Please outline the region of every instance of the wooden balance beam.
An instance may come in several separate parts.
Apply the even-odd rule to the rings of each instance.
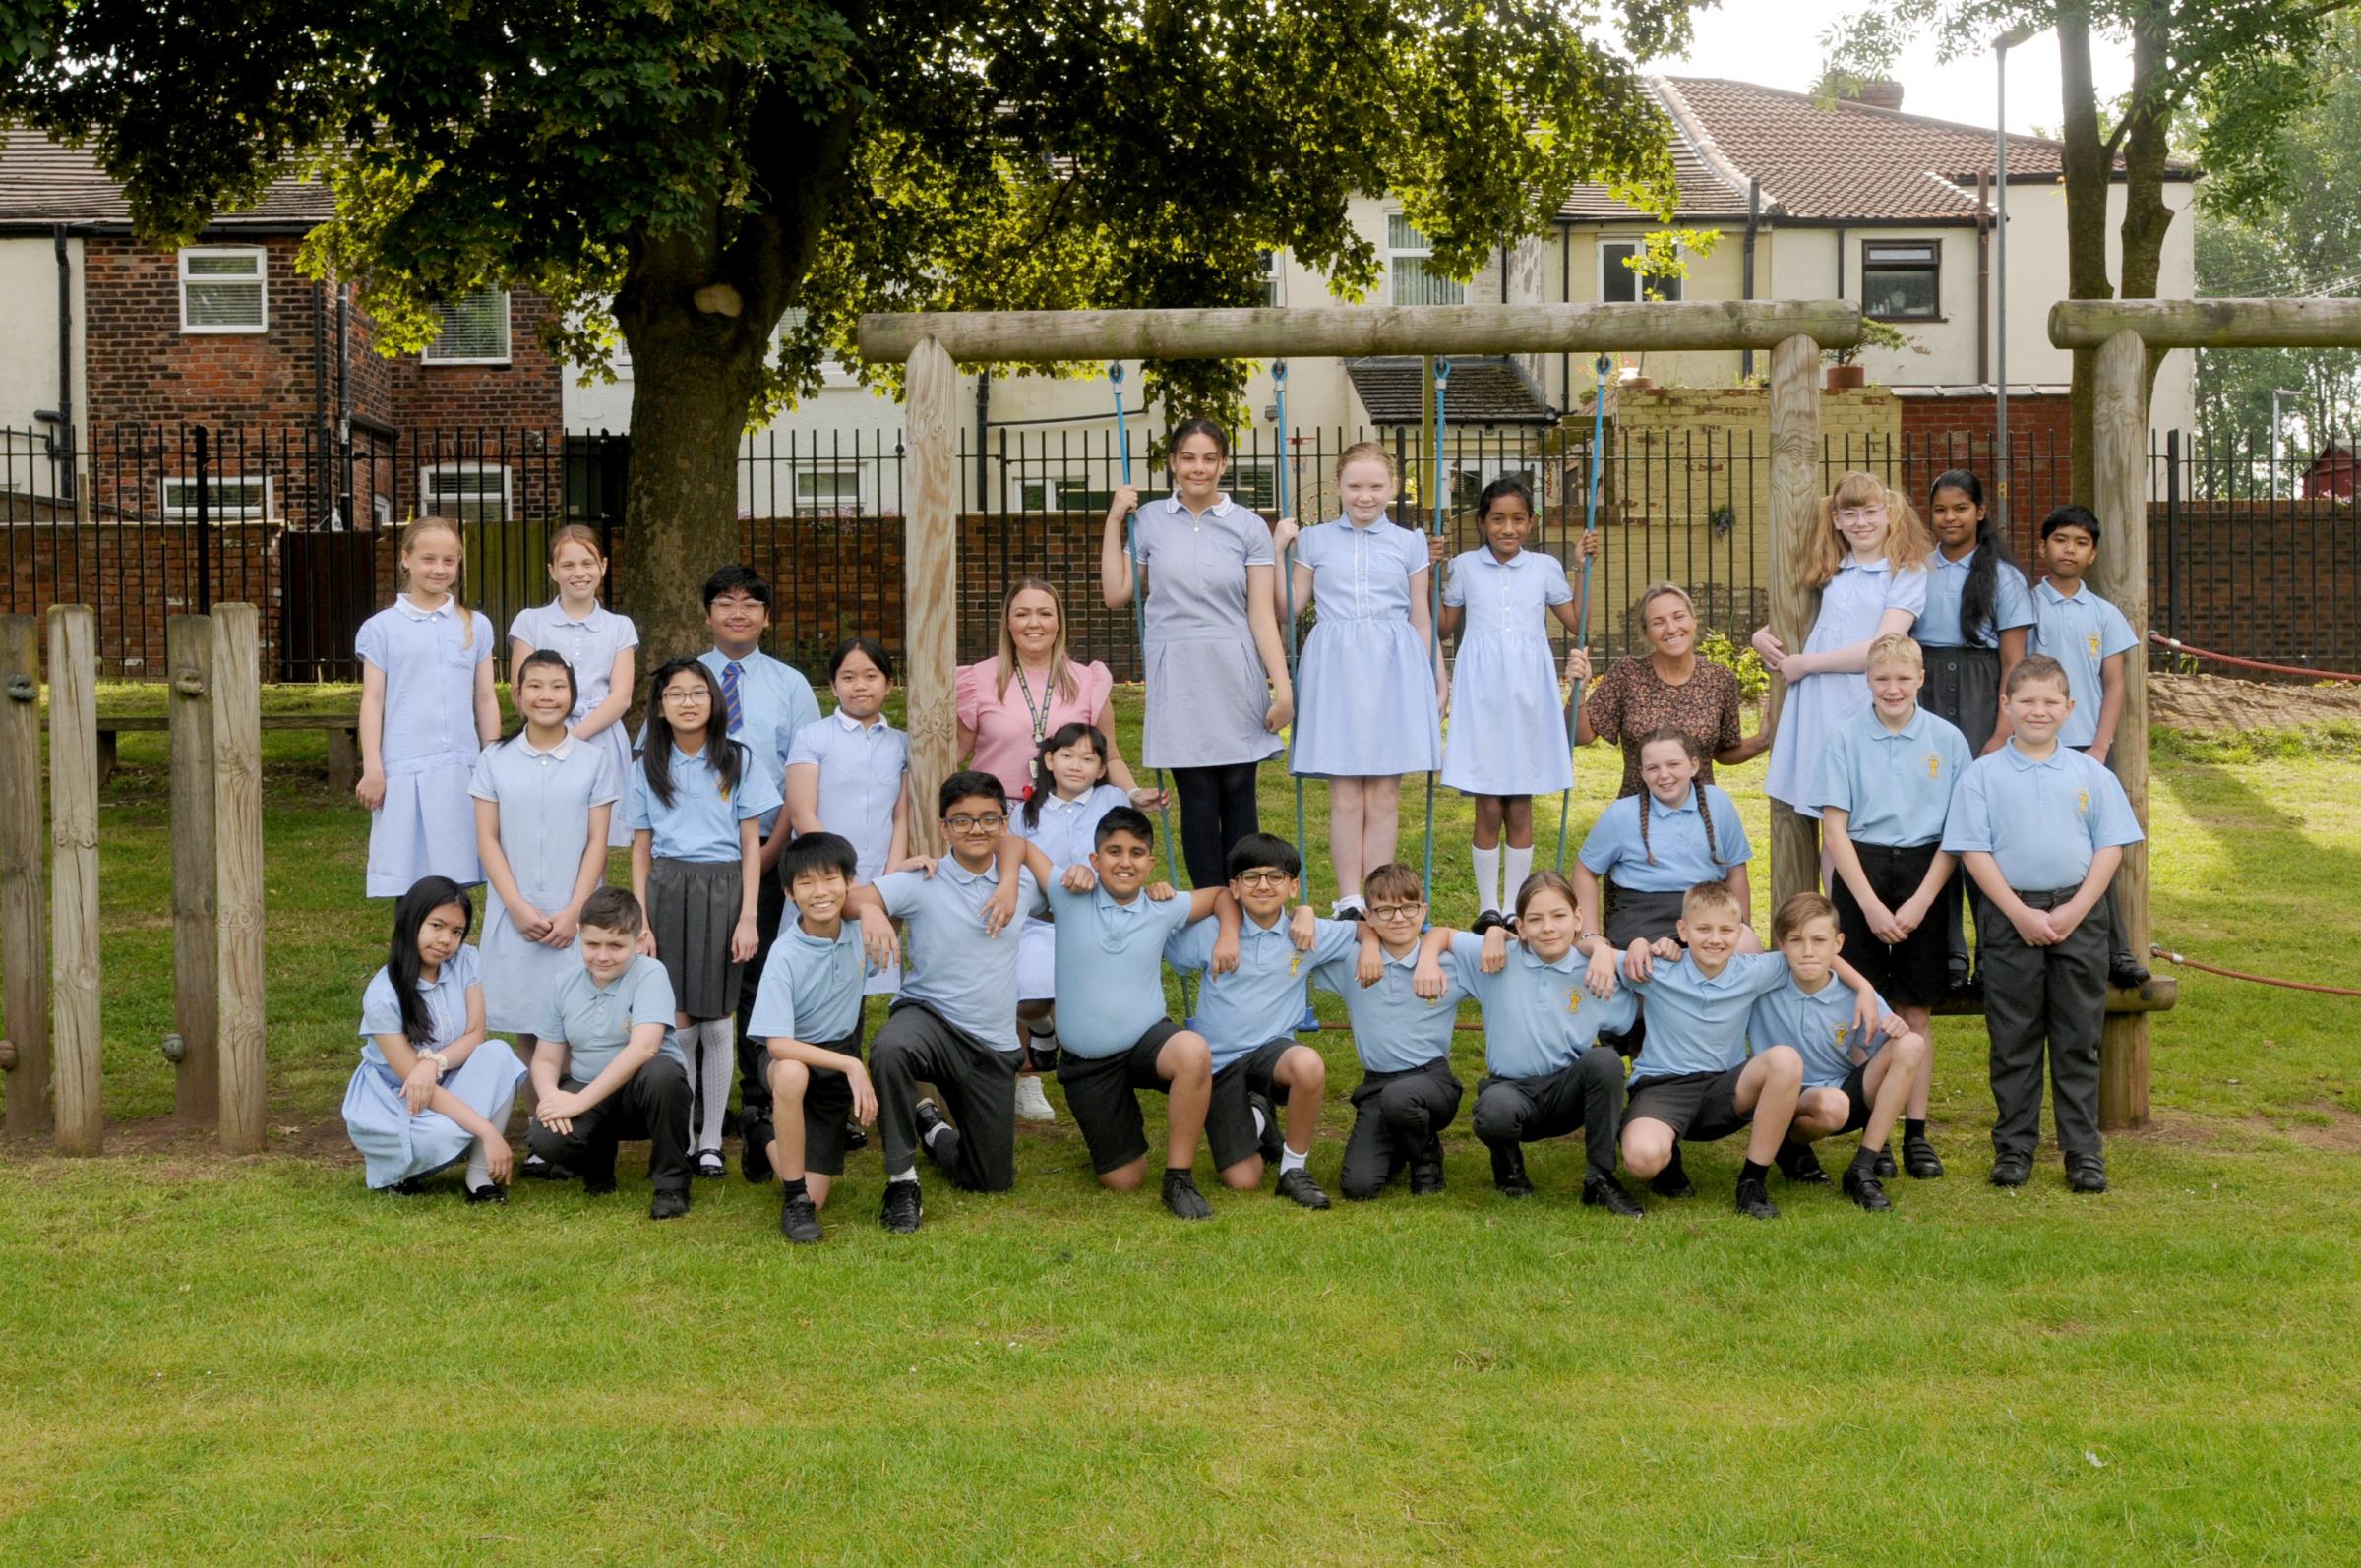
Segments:
[[[347,793],[356,787],[359,774],[358,714],[263,714],[259,722],[263,731],[319,731],[328,734],[328,780],[333,790]],[[167,715],[99,715],[96,722],[98,779],[102,788],[116,766],[119,733],[152,733],[169,731],[171,721]]]

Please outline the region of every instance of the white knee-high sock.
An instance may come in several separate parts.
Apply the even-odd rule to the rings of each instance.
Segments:
[[[735,1059],[735,1021],[732,1017],[695,1022],[691,1028],[697,1043],[697,1114],[693,1153],[719,1149]]]
[[[488,1109],[487,1120],[504,1139],[519,1085],[527,1083],[528,1079],[518,1078],[503,1086]],[[472,1141],[463,1183],[470,1191],[491,1183],[485,1140],[479,1138]],[[497,1040],[489,1040],[478,1046],[478,1050],[504,1050],[509,1049]]]
[[[1531,872],[1534,853],[1532,845],[1524,847],[1504,846],[1504,883],[1501,909],[1513,908],[1517,895]]]
[[[1502,907],[1499,893],[1502,852],[1498,846],[1488,849],[1479,846],[1471,848],[1481,912],[1496,912]]]

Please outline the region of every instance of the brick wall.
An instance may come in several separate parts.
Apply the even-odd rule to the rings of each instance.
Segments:
[[[2324,499],[2277,502],[2181,503],[2176,526],[2162,502],[2149,503],[2150,626],[2197,646],[2244,657],[2344,672],[2361,671],[2361,512]],[[2235,668],[2201,663],[2206,673],[2239,675]]]
[[[212,602],[249,602],[261,605],[266,678],[276,671],[274,650],[281,600],[276,528],[232,524],[212,528],[201,555],[199,533],[192,527],[158,528],[141,524],[83,526],[15,522],[0,526],[0,602],[9,612],[43,617],[53,604],[89,604],[97,608],[97,654],[107,678],[163,680],[166,670],[165,622],[168,615],[200,612],[205,606],[203,587],[210,576]]]
[[[2021,561],[2030,560],[2041,517],[2071,499],[2071,414],[2069,397],[2063,394],[2012,395],[2009,405],[2011,470],[2008,513],[2012,545]],[[1993,449],[1995,410],[1992,396],[1901,397],[1903,444],[1898,482],[1921,504],[1935,476],[1950,466],[1969,469],[1985,481],[1988,503],[1998,500]]]

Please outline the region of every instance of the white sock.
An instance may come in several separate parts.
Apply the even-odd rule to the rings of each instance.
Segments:
[[[484,1141],[479,1137],[471,1142],[469,1157],[465,1169],[464,1185],[470,1191],[492,1184]]]
[[[1284,1145],[1279,1165],[1279,1173],[1283,1175],[1290,1171],[1301,1169],[1305,1166],[1308,1151],[1299,1152],[1290,1145]]]
[[[918,1181],[918,1175],[915,1167],[902,1172],[890,1175],[888,1178],[889,1185],[900,1182],[908,1182],[914,1184]]]
[[[1518,893],[1531,873],[1534,851],[1532,845],[1521,848],[1505,845],[1505,876],[1502,901],[1499,907],[1503,909],[1512,908]]]
[[[1253,1118],[1255,1133],[1258,1140],[1263,1136],[1267,1126],[1267,1120],[1262,1111],[1257,1107],[1249,1107]]]
[[[735,1019],[723,1018],[693,1022],[690,1033],[696,1045],[697,1115],[693,1152],[718,1150],[735,1063]]]
[[[1481,912],[1497,912],[1501,907],[1499,888],[1500,884],[1501,851],[1498,846],[1488,849],[1476,845],[1472,850],[1477,891]]]

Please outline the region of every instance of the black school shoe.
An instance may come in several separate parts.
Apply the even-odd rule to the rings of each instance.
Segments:
[[[1946,1168],[1928,1139],[1923,1136],[1905,1136],[1903,1153],[1903,1168],[1912,1178],[1921,1180],[1941,1178],[1946,1173]],[[1881,1161],[1881,1168],[1878,1174],[1882,1176],[1892,1175],[1891,1171],[1883,1168],[1885,1162]]]
[[[1898,1174],[1898,1169],[1889,1144],[1877,1149],[1872,1173],[1882,1180],[1893,1177]]]
[[[1831,1179],[1815,1151],[1807,1144],[1786,1140],[1782,1143],[1775,1157],[1775,1166],[1787,1181],[1798,1184],[1828,1185]]]
[[[726,1166],[721,1152],[718,1148],[699,1151],[695,1157],[693,1167],[696,1177],[707,1179],[719,1178],[726,1176]]]
[[[1964,998],[1980,994],[1982,989],[1980,981],[1972,972],[1968,963],[1965,958],[1952,960],[1949,966],[1947,980],[1947,990],[1952,997]]]
[[[536,1154],[529,1154],[518,1169],[518,1175],[526,1178],[542,1180],[560,1180],[573,1179],[575,1174],[561,1164],[548,1161]]]
[[[1504,1196],[1511,1198],[1525,1198],[1534,1195],[1535,1189],[1527,1174],[1521,1144],[1490,1145],[1492,1175],[1496,1189]]]
[[[937,1166],[947,1170],[956,1164],[959,1136],[932,1099],[921,1099],[915,1108],[915,1119],[921,1147]],[[937,1128],[942,1129],[938,1136]]]
[[[2108,986],[2118,989],[2135,990],[2151,980],[2151,972],[2131,953],[2117,953],[2111,956],[2107,976]]]
[[[2104,1193],[2108,1187],[2108,1181],[2102,1157],[2095,1155],[2068,1155],[2065,1160],[2067,1182],[2070,1190],[2079,1193]]]
[[[1280,1174],[1276,1187],[1277,1195],[1287,1198],[1301,1206],[1312,1210],[1328,1210],[1331,1206],[1329,1198],[1310,1176],[1307,1169],[1300,1167]]]
[[[880,1211],[880,1224],[886,1231],[902,1235],[915,1234],[920,1227],[923,1211],[919,1182],[913,1180],[893,1180],[886,1184]]]
[[[1249,1091],[1246,1098],[1250,1114],[1260,1112],[1263,1126],[1258,1136],[1258,1152],[1266,1166],[1276,1167],[1281,1157],[1283,1138],[1274,1104],[1269,1098],[1257,1092]]]
[[[496,1182],[488,1182],[481,1186],[467,1188],[464,1199],[469,1205],[486,1204],[505,1204],[508,1196],[506,1187]]]
[[[1741,1177],[1736,1184],[1734,1198],[1735,1211],[1754,1219],[1769,1220],[1778,1218],[1780,1212],[1768,1197],[1766,1184],[1760,1177]]]
[[[1409,1186],[1413,1197],[1439,1194],[1445,1187],[1443,1152],[1438,1135],[1430,1134],[1409,1161]]]
[[[806,1244],[819,1242],[823,1234],[812,1198],[806,1192],[784,1194],[779,1224],[780,1233],[788,1241]]]
[[[1194,1183],[1192,1175],[1185,1170],[1166,1169],[1162,1182],[1162,1200],[1166,1208],[1177,1218],[1187,1221],[1212,1219],[1214,1211]]]
[[[1581,1200],[1585,1205],[1604,1208],[1611,1214],[1629,1218],[1643,1218],[1645,1212],[1619,1180],[1610,1175],[1593,1173],[1586,1176],[1581,1192]]]
[[[1847,1169],[1842,1180],[1842,1191],[1865,1211],[1878,1212],[1890,1210],[1894,1206],[1874,1173],[1854,1166]]]
[[[423,1179],[416,1176],[406,1177],[380,1190],[391,1196],[401,1197],[414,1197],[424,1195],[427,1189]]]
[[[1989,1183],[1997,1187],[2014,1188],[2025,1186],[2030,1176],[2030,1156],[2023,1153],[2010,1152],[1997,1155],[1988,1177]]]
[[[685,1216],[691,1209],[691,1194],[685,1189],[660,1189],[653,1194],[649,1210],[650,1221],[663,1221]]]
[[[844,1138],[844,1147],[848,1153],[865,1150],[869,1145],[869,1136],[858,1120],[848,1116],[845,1121]]]
[[[1661,1197],[1677,1200],[1695,1196],[1695,1187],[1685,1172],[1680,1151],[1676,1143],[1668,1164],[1650,1179],[1651,1190]]]

